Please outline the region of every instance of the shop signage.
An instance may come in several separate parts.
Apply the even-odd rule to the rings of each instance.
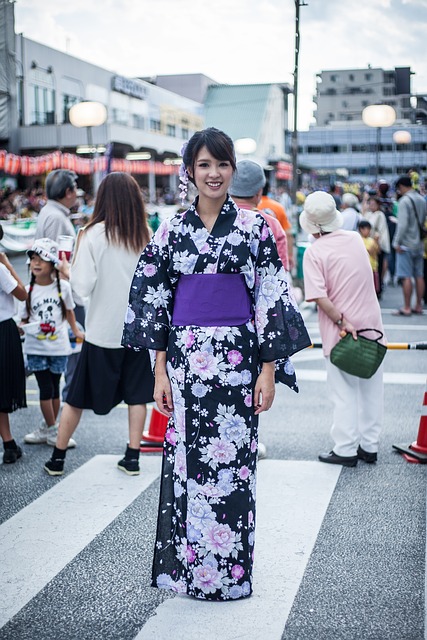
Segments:
[[[116,75],[112,79],[112,90],[137,98],[142,100],[147,98],[147,94],[148,92],[146,87],[138,82],[125,77]]]

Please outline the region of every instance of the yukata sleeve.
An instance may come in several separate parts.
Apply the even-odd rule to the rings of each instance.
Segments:
[[[311,341],[295,299],[289,287],[284,269],[278,254],[273,234],[264,221],[260,229],[260,235],[255,267],[255,322],[258,339],[260,362],[267,362],[276,361],[276,381],[285,383],[297,392],[294,368],[288,357],[311,345]]]
[[[124,324],[122,340],[122,346],[137,351],[145,349],[165,351],[167,347],[173,304],[173,290],[168,271],[170,262],[168,244],[161,241],[167,230],[167,220],[159,228],[154,237],[142,253],[137,266],[130,289],[128,306]]]

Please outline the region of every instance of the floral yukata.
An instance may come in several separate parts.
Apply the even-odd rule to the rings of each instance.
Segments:
[[[153,571],[153,586],[208,600],[226,600],[246,597],[251,594],[255,530],[255,498],[258,431],[258,416],[254,416],[253,391],[262,361],[276,361],[276,378],[297,391],[294,371],[288,356],[311,344],[297,305],[289,292],[284,269],[278,256],[273,235],[261,215],[252,211],[240,210],[231,199],[227,198],[211,232],[205,228],[196,210],[197,199],[187,211],[164,221],[142,254],[133,279],[122,344],[133,349],[167,350],[167,371],[171,383],[174,408],[165,436],[159,512]],[[176,290],[179,277],[193,274],[242,274],[250,297],[252,318],[240,326],[201,326],[190,322],[176,327],[172,321]],[[195,298],[192,302],[195,314],[199,302]],[[227,296],[220,303],[226,310]]]

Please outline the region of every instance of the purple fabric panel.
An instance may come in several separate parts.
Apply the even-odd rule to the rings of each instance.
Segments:
[[[253,317],[251,300],[243,274],[192,274],[180,276],[175,294],[172,324],[176,326],[238,326],[243,324]]]

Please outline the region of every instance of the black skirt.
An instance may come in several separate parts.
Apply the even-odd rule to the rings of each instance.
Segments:
[[[5,413],[11,413],[16,410],[22,408],[26,408],[26,381],[22,347],[19,332],[16,324],[13,318],[0,322],[0,412]]]
[[[97,415],[106,415],[118,404],[123,401],[129,405],[145,404],[153,401],[154,380],[148,351],[135,352],[124,348],[113,349],[100,347],[84,341],[67,397],[67,403],[75,407],[83,409],[92,409]]]

